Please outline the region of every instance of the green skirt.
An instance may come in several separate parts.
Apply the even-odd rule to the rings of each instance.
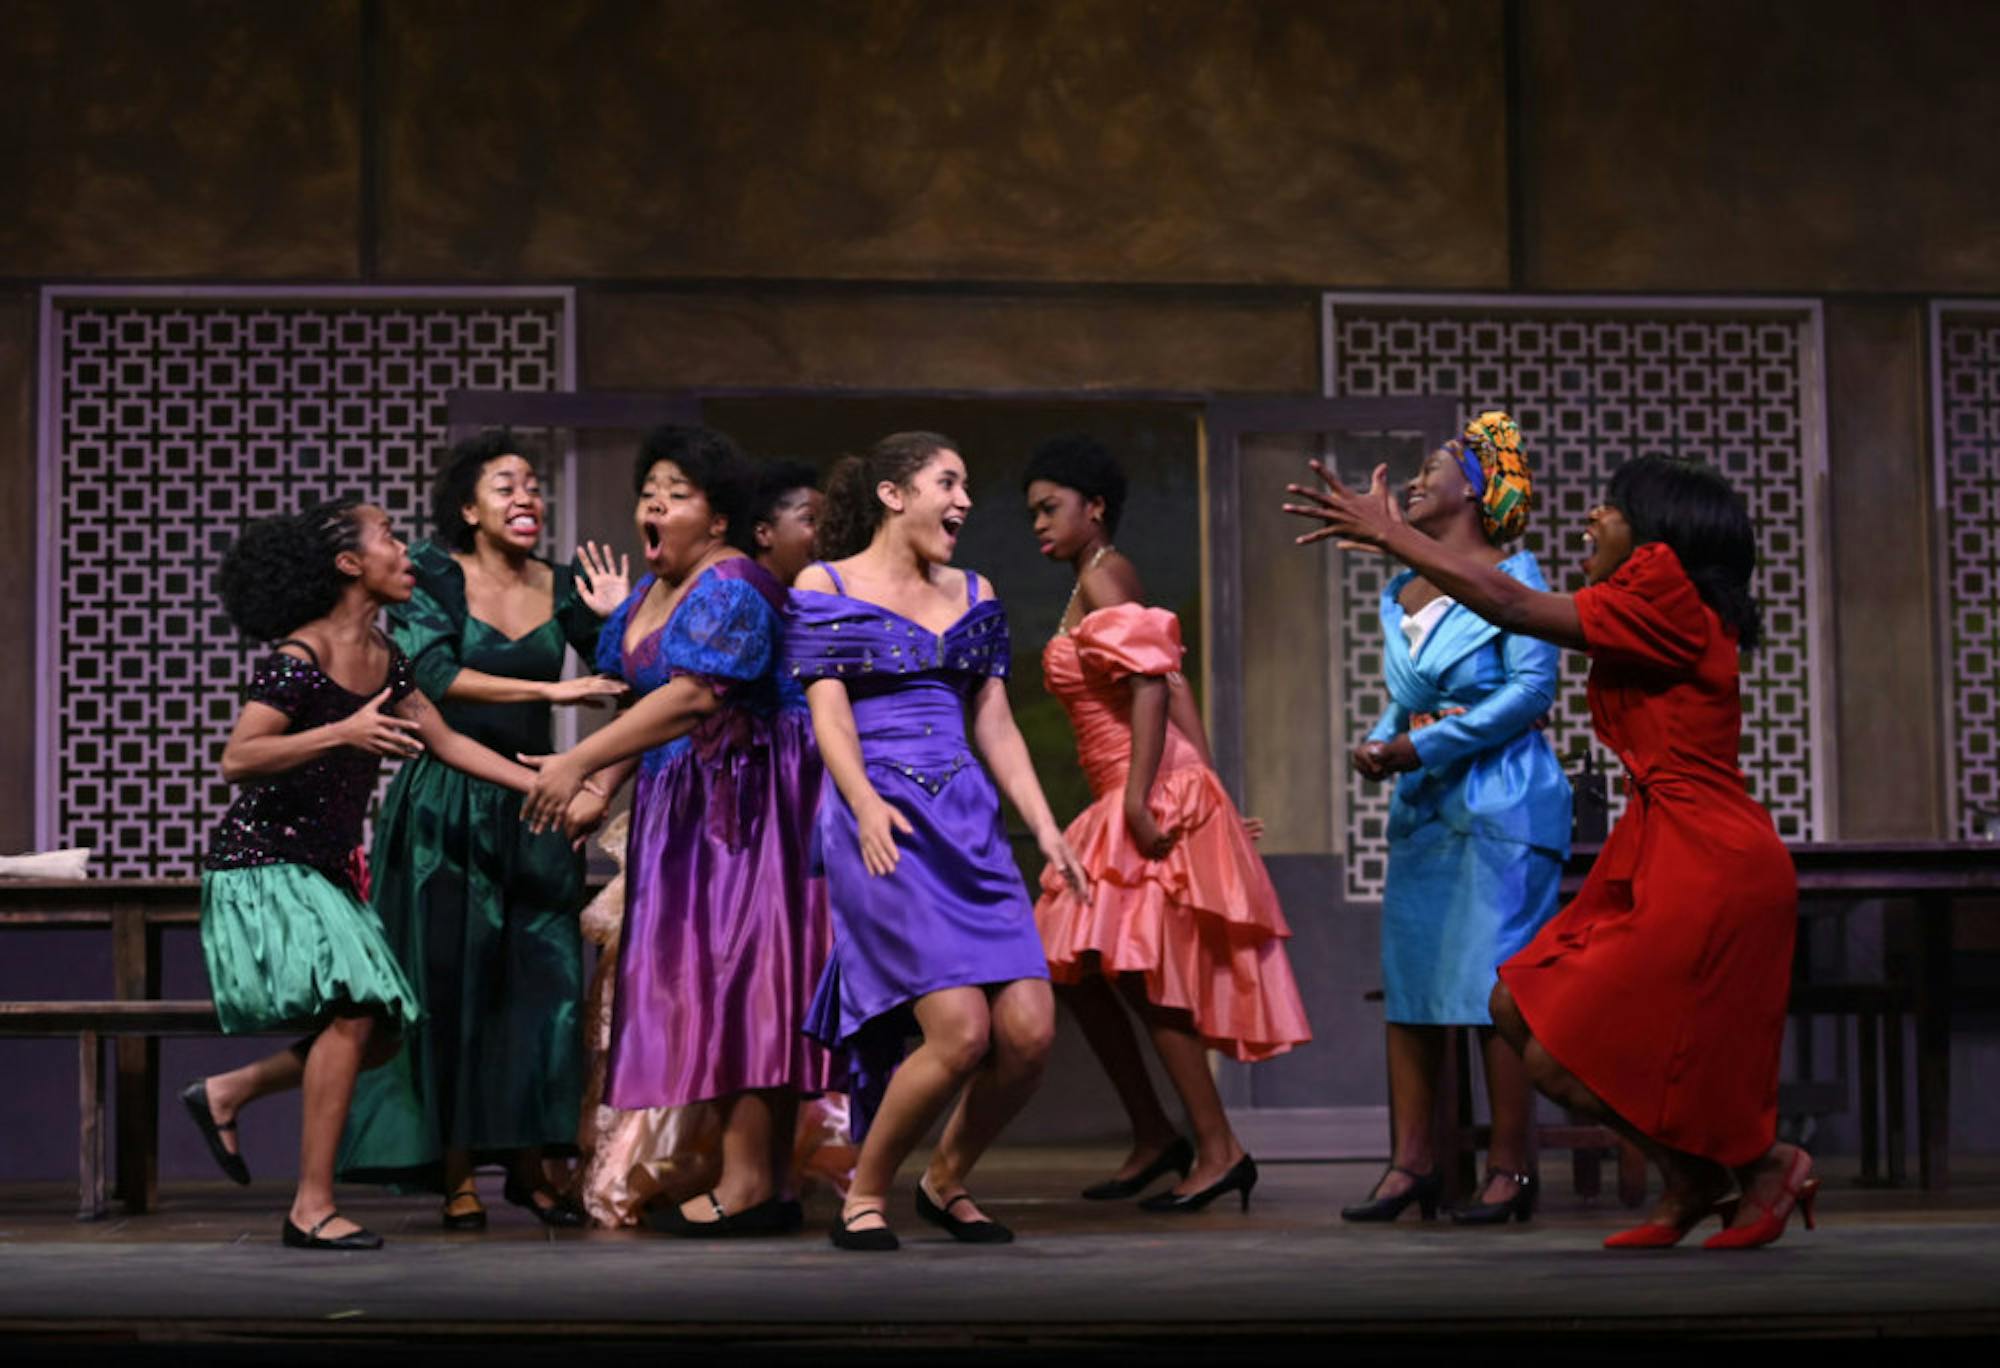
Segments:
[[[405,1048],[391,1064],[360,1077],[336,1166],[342,1181],[388,1183],[407,1190],[442,1190],[445,1153],[466,1150],[475,1164],[503,1162],[517,1150],[573,1153],[582,1100],[584,1060],[581,1026],[583,957],[577,914],[584,895],[582,859],[559,833],[532,835],[520,820],[520,795],[457,771],[426,755],[406,764],[393,781],[376,822],[372,850],[372,900],[399,966],[421,995],[426,1020],[405,1037]]]
[[[374,1014],[404,1029],[421,1019],[418,995],[400,968],[375,913],[355,895],[308,866],[286,863],[202,873],[200,933],[214,1000],[224,1032],[315,1031],[340,1015]]]

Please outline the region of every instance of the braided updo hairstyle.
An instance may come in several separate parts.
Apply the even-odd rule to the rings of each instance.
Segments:
[[[217,577],[226,615],[247,637],[266,642],[282,639],[305,623],[330,613],[351,580],[334,565],[339,553],[359,550],[362,527],[357,515],[364,502],[351,496],[313,504],[297,513],[266,518],[250,524],[226,552]]]
[[[892,434],[875,443],[865,455],[843,457],[828,473],[824,503],[815,538],[814,555],[823,561],[849,558],[867,548],[889,511],[877,493],[877,486],[885,481],[904,487],[940,452],[958,450],[952,438],[933,432],[912,431]]]

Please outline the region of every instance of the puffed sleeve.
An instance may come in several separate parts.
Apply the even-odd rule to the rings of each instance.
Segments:
[[[270,706],[289,717],[296,717],[316,686],[317,669],[304,659],[280,652],[273,652],[254,661],[252,677],[246,691],[246,700]]]
[[[777,616],[761,593],[749,583],[708,573],[689,590],[669,621],[661,645],[662,662],[675,674],[698,676],[719,687],[757,680],[773,670],[780,645]]]
[[[603,622],[583,599],[579,591],[580,562],[566,566],[554,566],[554,593],[555,615],[566,640],[582,660],[594,668],[602,668],[598,663],[598,645]]]
[[[1575,602],[1588,653],[1595,659],[1681,673],[1691,668],[1706,650],[1714,621],[1670,546],[1657,542],[1636,548],[1608,579],[1577,592]]]
[[[1087,614],[1072,632],[1083,669],[1090,674],[1117,680],[1134,675],[1162,676],[1180,670],[1184,654],[1178,618],[1168,610],[1127,602]]]
[[[409,599],[390,608],[388,618],[391,639],[408,657],[416,685],[434,702],[442,702],[462,667],[459,652],[467,615],[462,571],[448,553],[429,541],[411,548],[410,559],[418,581]]]

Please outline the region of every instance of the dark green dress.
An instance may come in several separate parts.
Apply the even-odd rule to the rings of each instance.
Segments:
[[[426,1016],[394,1063],[360,1076],[338,1162],[342,1179],[441,1190],[443,1152],[466,1148],[483,1164],[525,1146],[562,1152],[574,1144],[582,1091],[580,906],[583,900],[582,861],[558,832],[531,836],[519,818],[520,796],[423,756],[406,764],[391,784],[375,828],[371,865],[373,903],[407,977],[420,993]],[[513,640],[467,613],[462,569],[446,550],[427,541],[410,551],[419,584],[409,601],[389,613],[393,637],[413,662],[416,681],[454,729],[506,756],[551,750],[551,709],[547,703],[473,703],[444,697],[462,667],[516,679],[557,680],[570,647],[592,661],[600,621],[578,595],[573,569],[554,566],[554,614],[539,627]]]

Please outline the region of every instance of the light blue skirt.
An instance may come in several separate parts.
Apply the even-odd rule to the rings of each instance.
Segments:
[[[1492,1024],[1488,1004],[1498,965],[1522,948],[1558,909],[1561,862],[1553,852],[1521,843],[1462,834],[1441,821],[1431,821],[1390,842],[1387,884],[1383,905],[1381,945],[1386,1021],[1401,1024],[1483,1026]]]

